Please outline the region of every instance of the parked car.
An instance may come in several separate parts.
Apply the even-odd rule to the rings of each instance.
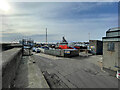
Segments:
[[[34,47],[33,47],[32,50],[34,53],[36,48]]]
[[[50,48],[46,46],[43,46],[40,48],[48,50]]]
[[[30,47],[28,46],[24,46],[24,49],[30,49]]]
[[[116,76],[119,80],[120,78],[120,70],[118,70]]]
[[[40,53],[40,48],[36,48],[35,51],[36,53]]]

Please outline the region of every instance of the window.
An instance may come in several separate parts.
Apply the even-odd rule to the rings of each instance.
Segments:
[[[108,51],[114,51],[114,44],[115,43],[112,42],[108,43]]]

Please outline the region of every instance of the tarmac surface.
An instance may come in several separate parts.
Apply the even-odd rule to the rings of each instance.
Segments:
[[[47,82],[51,89],[52,88],[118,88],[118,79],[115,79],[117,78],[110,75],[110,74],[106,72],[101,69],[101,65],[100,63],[102,60],[102,56],[98,55],[99,56],[93,55],[95,56],[88,55],[88,56],[81,54],[81,55],[77,57],[67,58],[59,57],[48,55],[41,53],[34,53],[32,57],[33,57],[36,63],[41,70],[44,76],[47,81]]]
[[[54,56],[41,53],[33,53],[33,55],[29,56],[23,56],[23,58],[19,67],[15,80],[14,84],[14,88],[46,88],[50,89],[57,88],[118,88],[118,80],[117,78],[112,76],[108,73],[102,70],[101,67],[102,56],[100,55],[95,56],[97,55],[91,56],[93,55],[88,55],[80,53],[80,56],[76,57],[69,58],[59,57]]]

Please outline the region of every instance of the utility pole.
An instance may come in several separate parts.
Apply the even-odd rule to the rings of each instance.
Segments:
[[[47,43],[47,27],[46,29],[46,45]]]
[[[88,33],[89,41],[90,39],[90,33]]]

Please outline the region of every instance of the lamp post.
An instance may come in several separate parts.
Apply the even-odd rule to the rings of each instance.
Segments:
[[[46,46],[47,44],[47,27],[46,29]]]
[[[90,39],[90,33],[88,33],[89,41]]]

